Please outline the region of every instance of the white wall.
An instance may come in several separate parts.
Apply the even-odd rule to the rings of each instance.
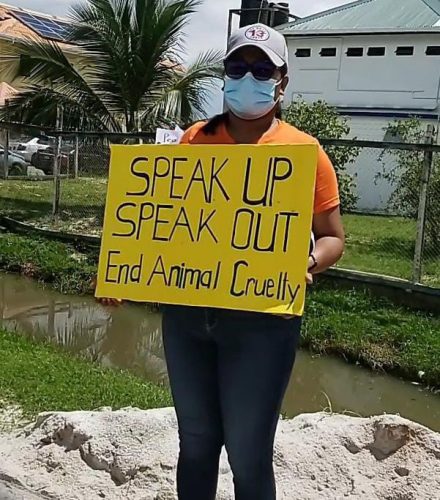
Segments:
[[[356,162],[348,167],[348,172],[355,176],[358,199],[357,209],[362,211],[373,212],[381,212],[386,211],[389,199],[393,191],[393,187],[386,181],[377,177],[378,173],[382,171],[384,166],[380,161],[380,156],[383,150],[367,148],[361,150]],[[361,140],[383,141],[389,121],[389,118],[375,117],[349,117],[349,123],[351,128],[349,137]],[[395,164],[389,156],[387,156],[386,166],[388,172]]]
[[[289,70],[290,82],[287,93],[286,104],[300,96],[310,102],[321,99],[339,108],[343,115],[345,107],[350,110],[387,112],[402,111],[418,113],[439,113],[440,81],[440,56],[426,56],[426,46],[440,46],[440,34],[419,34],[401,35],[349,35],[337,37],[311,37],[301,36],[288,38],[289,52]],[[378,179],[377,175],[383,168],[379,158],[382,151],[377,149],[364,149],[360,154],[355,163],[349,167],[349,172],[355,175],[359,200],[357,209],[367,211],[385,211],[394,188],[382,179]],[[383,116],[351,116],[350,121],[351,131],[349,136],[364,140],[385,141],[386,127],[394,118]],[[397,47],[403,46],[414,47],[414,54],[410,56],[397,56],[395,52]],[[385,56],[367,56],[368,47],[385,47]],[[346,53],[349,47],[362,47],[364,52],[362,57],[348,57]],[[336,57],[323,57],[319,54],[322,48],[336,48]],[[311,49],[311,57],[295,57],[298,48]],[[392,158],[387,156],[386,169],[394,168]]]
[[[362,211],[371,212],[384,212],[389,210],[388,202],[395,187],[382,178],[378,178],[378,173],[385,171],[388,172],[395,167],[395,162],[392,155],[387,154],[381,162],[380,156],[383,150],[370,148],[362,149],[354,164],[348,166],[348,172],[354,175],[357,188],[358,202],[357,209]],[[385,136],[388,125],[394,119],[385,117],[370,117],[360,116],[358,117],[349,117],[349,124],[351,128],[349,137],[361,140],[379,141],[392,140]],[[435,120],[422,120],[423,126],[425,127],[430,123],[436,125]]]
[[[398,109],[433,111],[439,109],[440,73],[440,56],[427,56],[425,52],[428,45],[440,46],[440,33],[438,34],[378,35],[352,35],[337,37],[288,37],[291,84],[288,90],[288,101],[302,95],[304,99],[311,101],[322,99],[339,107],[355,108]],[[394,53],[399,46],[414,46],[414,56],[398,56]],[[349,47],[362,47],[365,54],[361,57],[347,57],[346,52]],[[386,47],[385,56],[367,56],[368,47]],[[297,48],[311,48],[311,57],[300,58],[295,56]],[[321,57],[321,48],[337,48],[336,57]]]

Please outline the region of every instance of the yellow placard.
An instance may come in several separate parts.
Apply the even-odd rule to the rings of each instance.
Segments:
[[[160,145],[112,146],[110,173],[96,296],[168,304],[204,306],[282,314],[302,315],[305,301],[305,277],[308,259],[317,158],[317,145]]]

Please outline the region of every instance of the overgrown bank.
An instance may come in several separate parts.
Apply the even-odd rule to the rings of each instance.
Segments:
[[[34,342],[21,336],[0,329],[0,392],[2,399],[0,406],[9,402],[20,406],[25,416],[33,417],[40,412],[50,409],[67,411],[96,409],[105,406],[119,408],[134,406],[145,409],[162,407],[171,405],[170,395],[166,389],[145,381],[126,372],[102,367],[89,361],[73,357],[56,346],[48,344]]]
[[[91,293],[91,282],[96,273],[96,268],[98,260],[98,251],[80,251],[68,245],[48,240],[43,240],[6,233],[0,235],[0,269],[10,272],[18,273],[34,279],[42,283],[49,284],[58,291],[69,294],[82,294]]]
[[[421,371],[423,383],[440,388],[440,317],[399,307],[385,299],[374,297],[367,291],[339,289],[321,283],[310,290],[303,332],[303,346],[320,353],[333,353],[375,368],[402,375],[410,379],[418,379]],[[47,283],[62,292],[77,294],[91,293],[90,283],[96,272],[98,252],[87,250],[80,251],[65,244],[8,234],[0,234],[0,269],[22,273],[43,283]]]
[[[329,354],[336,354],[354,362],[358,362],[369,367],[398,375],[411,380],[416,380],[431,386],[440,387],[440,317],[427,313],[398,306],[386,299],[376,297],[366,290],[352,289],[340,289],[326,285],[317,287],[309,296],[303,332],[303,345],[315,352],[323,352]]]

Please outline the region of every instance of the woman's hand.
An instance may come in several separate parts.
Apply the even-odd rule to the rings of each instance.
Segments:
[[[102,305],[105,306],[110,306],[115,307],[119,306],[123,304],[123,302],[121,299],[105,298],[100,298],[96,300]]]
[[[98,298],[97,300],[101,305],[106,306],[110,306],[115,307],[119,306],[123,304],[123,302],[121,299],[109,298]],[[98,278],[94,277],[91,282],[91,289],[94,291],[96,288],[97,283],[97,279]]]

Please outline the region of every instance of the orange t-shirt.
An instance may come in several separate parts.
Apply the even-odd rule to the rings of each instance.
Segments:
[[[315,188],[314,213],[317,214],[336,207],[340,203],[337,179],[333,165],[324,150],[319,145],[319,150],[316,181]],[[283,121],[279,121],[277,125],[261,136],[257,143],[260,144],[319,144],[315,138],[299,130]],[[181,144],[237,144],[229,134],[224,123],[218,126],[216,133],[208,135],[203,132],[202,128],[206,122],[198,122],[187,130],[181,140]]]

